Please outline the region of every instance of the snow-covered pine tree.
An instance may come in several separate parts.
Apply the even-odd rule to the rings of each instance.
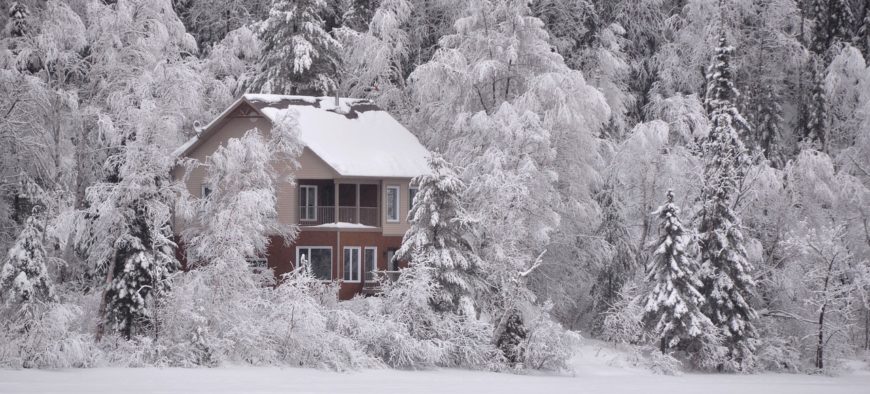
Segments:
[[[726,36],[723,31],[720,35],[713,62],[707,70],[707,82],[705,98],[705,107],[710,118],[715,123],[716,113],[723,113],[729,116],[730,127],[736,128],[738,135],[749,130],[749,124],[737,109],[737,100],[741,96],[734,83],[734,72],[731,65],[731,57],[735,49],[728,45]]]
[[[825,151],[827,135],[827,99],[825,87],[825,72],[822,65],[823,61],[820,56],[814,56],[810,64],[811,70],[811,84],[809,92],[810,96],[806,108],[806,123],[804,127],[802,139],[805,143],[810,144],[816,149],[821,151]]]
[[[341,44],[328,32],[324,18],[331,10],[326,0],[274,0],[268,18],[256,26],[262,45],[258,69],[246,90],[257,92],[280,94],[331,94],[338,86],[338,66]]]
[[[474,222],[465,211],[460,200],[466,187],[452,166],[441,157],[434,154],[429,160],[431,174],[419,176],[411,183],[418,188],[414,203],[409,213],[410,228],[405,235],[397,256],[414,264],[420,264],[431,268],[431,274],[438,285],[433,292],[431,302],[434,310],[455,312],[472,316],[476,316],[474,301],[476,291],[480,286],[480,271],[482,263],[469,239]]]
[[[732,204],[749,162],[745,148],[734,125],[744,123],[734,103],[733,75],[729,72],[729,55],[732,50],[722,35],[710,75],[707,97],[712,129],[702,145],[704,168],[698,231],[702,262],[700,274],[706,301],[703,311],[720,330],[729,353],[729,362],[722,366],[729,369],[741,369],[750,367],[753,363],[756,333],[752,321],[757,315],[746,299],[755,283],[751,275],[752,265],[748,260],[740,227],[740,221],[733,209]]]
[[[13,245],[9,250],[0,272],[0,299],[3,303],[0,309],[6,309],[14,313],[22,312],[33,303],[53,301],[55,298],[50,277],[46,267],[46,253],[43,245],[44,235],[43,223],[36,213],[27,218],[24,227]]]
[[[755,96],[750,99],[756,102],[756,115],[753,121],[755,128],[755,139],[764,156],[770,161],[772,166],[776,168],[781,168],[784,164],[782,153],[781,138],[784,119],[782,109],[780,102],[782,98],[778,95],[773,86],[768,84],[755,92]]]
[[[870,61],[870,0],[865,0],[863,6],[863,16],[858,23],[858,27],[855,40],[855,46],[861,51],[864,56],[865,60]]]
[[[652,256],[647,268],[647,282],[652,284],[651,292],[646,296],[644,311],[644,320],[659,340],[659,348],[663,354],[669,350],[687,350],[696,341],[709,340],[711,332],[715,331],[709,318],[702,313],[701,307],[706,301],[701,292],[702,283],[697,275],[700,267],[690,249],[693,240],[691,232],[684,227],[679,218],[679,209],[674,203],[674,193],[669,190],[667,194],[667,202],[652,213],[661,220],[660,229],[661,235],[652,252]]]
[[[9,34],[13,37],[23,37],[27,32],[27,18],[29,14],[29,11],[26,5],[20,2],[13,2],[8,10],[9,22]]]
[[[853,35],[853,28],[855,24],[854,17],[848,0],[813,0],[811,9],[814,20],[810,45],[810,50],[817,55],[822,56],[827,60],[830,60],[830,50],[836,43],[847,43],[852,41]]]

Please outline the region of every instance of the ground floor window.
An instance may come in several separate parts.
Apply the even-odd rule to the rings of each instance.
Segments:
[[[308,263],[311,274],[317,279],[326,280],[332,280],[332,247],[297,247],[297,262],[301,262],[303,257]]]
[[[344,269],[343,280],[349,282],[360,282],[360,247],[344,247]]]
[[[364,251],[364,258],[365,280],[367,282],[375,282],[375,272],[377,269],[377,247],[366,247]]]

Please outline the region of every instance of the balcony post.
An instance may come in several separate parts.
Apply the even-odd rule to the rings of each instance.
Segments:
[[[361,223],[362,222],[360,214],[360,204],[361,206],[360,197],[360,185],[358,182],[356,185],[356,223]]]
[[[339,183],[334,178],[334,193],[333,191],[334,197],[334,222],[337,223],[340,221],[339,214]]]

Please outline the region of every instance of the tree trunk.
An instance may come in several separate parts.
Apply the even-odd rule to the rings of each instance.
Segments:
[[[107,308],[107,295],[114,278],[113,278],[117,255],[117,250],[113,255],[108,268],[106,278],[105,287],[102,294],[98,314],[98,323],[96,328],[95,337],[96,342],[100,341],[105,331],[105,327]]]

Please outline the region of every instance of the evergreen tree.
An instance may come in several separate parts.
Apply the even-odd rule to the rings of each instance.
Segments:
[[[753,120],[755,127],[755,140],[762,152],[775,168],[781,168],[784,163],[781,150],[782,148],[781,143],[782,127],[784,122],[782,108],[780,104],[781,98],[771,85],[766,85],[754,94],[752,99],[756,102],[755,110],[756,116]]]
[[[740,95],[734,83],[734,74],[731,64],[731,57],[735,49],[728,45],[724,31],[720,36],[714,60],[707,71],[707,83],[705,99],[705,107],[715,127],[716,113],[727,114],[731,122],[731,126],[739,128],[738,133],[749,129],[748,123],[738,111],[736,103]]]
[[[812,40],[810,44],[810,50],[817,55],[823,56],[829,60],[830,56],[829,50],[837,43],[847,43],[852,41],[855,22],[851,7],[848,0],[814,0],[811,9],[815,18],[812,30]]]
[[[697,276],[699,265],[691,254],[690,248],[692,240],[692,234],[684,228],[679,218],[679,210],[673,202],[674,196],[673,191],[668,191],[666,204],[661,206],[653,213],[661,219],[660,230],[661,236],[652,253],[652,257],[647,268],[647,281],[653,285],[651,292],[647,295],[644,312],[644,321],[648,326],[652,326],[655,334],[660,340],[660,349],[663,353],[670,349],[687,349],[692,342],[708,336],[713,326],[708,317],[701,312],[701,307],[705,301],[700,289],[703,285]]]
[[[470,228],[473,222],[462,207],[460,199],[466,188],[451,165],[439,156],[434,155],[428,160],[432,173],[418,177],[412,182],[418,189],[413,205],[409,213],[409,220],[411,227],[405,234],[402,246],[397,255],[402,259],[431,268],[434,279],[438,285],[431,296],[431,302],[434,309],[439,311],[466,312],[475,312],[464,309],[472,305],[476,289],[480,286],[478,276],[482,263],[469,242],[467,234],[471,233]]]
[[[816,55],[811,64],[811,68],[812,84],[809,91],[810,95],[806,110],[806,123],[804,127],[803,140],[812,145],[819,150],[825,151],[826,147],[827,127],[827,100],[825,88],[825,80],[824,71],[821,66],[822,60]]]
[[[41,221],[36,215],[32,215],[26,219],[25,225],[14,244],[9,250],[5,261],[0,271],[0,297],[5,307],[10,309],[14,313],[27,309],[31,303],[53,301],[55,297],[46,266],[47,255],[43,245],[44,229]]]
[[[29,12],[27,6],[19,2],[13,2],[9,8],[8,12],[9,18],[9,34],[13,37],[21,37],[25,35],[28,29],[27,24],[27,19]]]
[[[865,0],[863,7],[863,16],[858,23],[858,27],[856,35],[856,47],[861,51],[864,56],[865,60],[870,61],[870,0]]]
[[[267,20],[258,24],[257,28],[262,44],[259,67],[248,89],[249,91],[279,94],[328,94],[335,91],[338,85],[338,64],[341,45],[329,32],[324,19],[331,10],[326,0],[274,0]]]
[[[731,369],[738,369],[750,366],[753,362],[755,330],[751,321],[756,315],[746,298],[754,282],[750,273],[752,266],[747,258],[739,219],[733,210],[733,200],[749,163],[744,146],[734,125],[742,119],[733,101],[733,78],[728,70],[728,55],[731,51],[722,36],[713,66],[707,94],[712,130],[702,145],[704,160],[704,184],[702,190],[702,206],[698,214],[699,220],[700,246],[702,259],[701,275],[706,303],[704,309],[705,313],[721,332],[729,352],[730,362],[724,366]]]

